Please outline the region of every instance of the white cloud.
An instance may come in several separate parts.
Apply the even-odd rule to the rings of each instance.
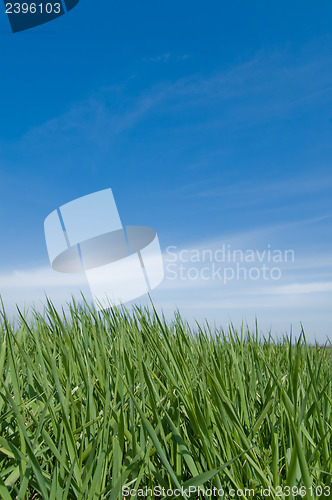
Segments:
[[[168,271],[163,282],[151,295],[158,310],[163,310],[170,319],[176,307],[192,323],[194,318],[203,321],[207,319],[212,323],[227,325],[231,319],[238,327],[242,321],[247,321],[253,329],[256,315],[262,330],[266,334],[270,329],[275,333],[289,332],[292,324],[299,330],[301,322],[305,327],[308,340],[324,342],[331,331],[332,310],[331,306],[332,290],[332,275],[330,269],[330,254],[313,255],[306,253],[295,254],[294,262],[282,263],[282,277],[276,281],[235,279],[225,283],[217,279],[182,279],[170,280]],[[69,274],[57,273],[48,267],[19,270],[0,276],[0,290],[8,312],[15,313],[15,304],[23,308],[32,303],[37,304],[39,309],[45,301],[45,295],[51,298],[57,307],[61,307],[71,300],[71,295],[79,299],[81,290],[89,301],[90,297],[89,289],[83,274]],[[208,249],[217,250],[224,243],[234,249],[246,248],[264,250],[262,243],[266,237],[265,229],[226,237],[205,241],[199,241],[187,248],[187,251]],[[211,266],[211,262],[185,263],[200,270],[204,266]],[[143,304],[149,304],[149,299],[145,297],[136,302]],[[168,255],[164,251],[164,261],[166,269]],[[175,250],[178,258],[182,247]],[[253,266],[260,266],[262,262],[254,262]],[[222,267],[226,264],[216,263]]]
[[[49,267],[39,267],[41,268],[36,268],[20,270],[15,270],[9,274],[0,275],[0,284],[1,290],[27,290],[42,289],[42,290],[51,288],[76,287],[84,286],[86,283],[86,279],[83,273],[79,274],[72,274],[58,273],[54,271]]]

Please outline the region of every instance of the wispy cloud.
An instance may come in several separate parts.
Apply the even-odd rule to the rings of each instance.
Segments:
[[[60,273],[55,272],[49,267],[40,267],[36,268],[15,270],[13,272],[6,274],[2,274],[0,277],[0,290],[31,290],[38,289],[45,290],[49,288],[81,287],[86,285],[86,279],[83,273],[72,274]]]
[[[236,203],[253,204],[265,203],[273,198],[287,198],[291,199],[294,195],[301,195],[305,197],[309,194],[330,194],[332,186],[332,180],[331,169],[321,168],[317,167],[316,172],[303,172],[280,177],[280,173],[276,173],[275,178],[268,180],[264,178],[252,180],[248,179],[241,179],[237,182],[216,185],[217,178],[205,178],[195,182],[190,182],[179,187],[174,188],[173,194],[186,198],[208,198],[219,197],[235,199]]]
[[[18,146],[24,149],[29,149],[31,143],[33,149],[36,142],[42,142],[45,146],[45,141],[52,149],[56,149],[59,143],[64,145],[68,142],[78,141],[104,148],[108,146],[121,134],[135,126],[164,96],[162,91],[143,95],[129,106],[128,109],[119,110],[117,106],[109,102],[103,91],[100,95],[74,105],[64,114],[59,117],[51,119],[37,127],[30,129],[22,138]]]
[[[270,237],[276,229],[270,226],[269,231],[265,228],[234,234],[226,234],[206,240],[198,240],[187,246],[175,247],[164,249],[165,280],[151,295],[157,307],[172,315],[177,306],[191,322],[194,318],[215,321],[224,325],[231,319],[239,324],[245,317],[252,322],[257,315],[262,327],[267,328],[272,324],[274,331],[289,331],[290,325],[303,323],[307,329],[308,336],[313,342],[316,337],[321,343],[325,340],[330,328],[332,313],[330,308],[332,285],[331,255],[322,251],[314,253],[309,249],[297,248],[294,252],[294,258],[287,262],[277,263],[266,261],[266,249],[283,251],[290,249],[283,243],[278,249],[273,245],[269,245]],[[0,276],[0,292],[10,311],[15,312],[15,303],[24,306],[37,302],[40,308],[47,294],[59,308],[74,296],[79,300],[81,290],[89,301],[90,293],[84,275],[56,273],[49,267],[17,270]],[[243,273],[225,282],[217,276],[206,278],[214,265],[214,271],[219,267],[222,273],[225,267],[234,268],[235,261],[220,262],[220,252],[223,248],[231,251],[254,251],[259,255],[254,262],[240,262],[242,267],[277,266],[281,271],[280,278],[266,280],[261,273],[259,279],[244,278]],[[189,268],[195,269],[198,274],[195,278],[193,273],[188,272]],[[149,304],[146,297],[138,301],[143,304]],[[184,266],[183,278],[180,274],[180,265]],[[203,267],[205,272],[201,274]]]
[[[169,61],[171,56],[170,53],[166,53],[155,56],[145,57],[142,60],[142,61],[147,62],[162,62],[164,63]]]
[[[151,56],[142,58],[143,63],[144,62],[159,63],[166,63],[172,61],[184,61],[192,57],[192,56],[188,54],[176,55],[177,54],[163,53],[165,54],[160,54],[155,56]]]
[[[263,123],[273,117],[284,117],[297,108],[302,109],[309,106],[319,98],[321,103],[329,100],[329,90],[332,84],[332,58],[326,54],[317,59],[288,60],[286,53],[261,53],[250,61],[217,71],[211,75],[194,74],[189,77],[161,82],[153,85],[135,98],[128,95],[126,87],[129,81],[121,85],[101,89],[88,99],[75,103],[63,114],[27,131],[15,147],[29,148],[30,143],[34,147],[37,142],[52,149],[56,149],[57,144],[76,140],[96,145],[103,148],[108,145],[119,135],[135,127],[148,115],[157,111],[170,117],[174,113],[190,109],[190,114],[201,109],[205,110],[204,122],[199,121],[186,120],[186,127],[203,127],[208,123],[223,123],[228,126],[244,127],[256,123]],[[173,57],[169,52],[145,59],[152,62],[167,62]],[[185,54],[177,57],[184,59],[190,57]],[[319,81],[315,76],[320,75]]]

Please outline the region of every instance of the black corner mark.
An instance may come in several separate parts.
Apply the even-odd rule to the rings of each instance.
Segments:
[[[70,10],[78,4],[79,0],[64,0],[67,12],[68,11]]]
[[[14,1],[3,0],[13,33],[14,33],[32,28],[50,21],[61,16],[78,4],[79,0],[12,0]]]

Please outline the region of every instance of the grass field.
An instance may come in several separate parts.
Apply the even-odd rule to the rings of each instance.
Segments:
[[[192,498],[332,498],[332,387],[331,383],[332,351],[329,347],[307,346],[303,335],[297,343],[286,338],[278,342],[269,337],[260,342],[255,333],[212,331],[200,325],[192,332],[177,313],[171,323],[146,310],[136,309],[131,315],[124,309],[100,313],[72,303],[69,314],[59,316],[49,302],[42,315],[36,313],[26,321],[22,316],[14,328],[3,313],[0,323],[0,497],[4,499],[71,499],[174,498],[180,490],[190,492]]]

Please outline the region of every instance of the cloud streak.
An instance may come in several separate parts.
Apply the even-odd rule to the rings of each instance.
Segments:
[[[56,145],[51,146],[55,136],[58,143],[77,140],[103,148],[108,147],[116,137],[137,126],[147,115],[165,113],[170,116],[181,111],[205,109],[205,120],[199,123],[200,128],[216,120],[241,127],[265,122],[268,118],[285,116],[289,112],[315,102],[319,95],[322,102],[329,99],[329,92],[332,82],[332,58],[328,55],[322,55],[320,59],[288,60],[286,54],[259,53],[253,60],[207,75],[195,74],[191,76],[172,81],[158,82],[136,97],[129,95],[130,79],[124,84],[101,89],[88,99],[75,103],[63,114],[27,131],[15,145],[15,148],[27,149],[38,141],[47,148],[56,149]],[[172,57],[166,53],[146,60],[154,62],[167,61]],[[217,104],[219,111],[217,118],[213,112],[213,108]],[[196,124],[186,122],[186,126],[192,127]],[[319,81],[314,77],[320,75]]]
[[[198,241],[187,247],[183,246],[164,251],[165,278],[163,283],[151,294],[156,306],[172,316],[175,307],[180,308],[191,322],[195,318],[219,322],[225,325],[231,317],[237,324],[243,320],[244,316],[252,319],[256,314],[263,328],[273,324],[274,331],[286,331],[291,323],[296,324],[304,323],[308,330],[308,335],[313,342],[316,337],[322,343],[329,331],[332,317],[330,306],[332,292],[332,277],[330,254],[306,252],[295,253],[294,261],[269,264],[280,267],[282,273],[279,280],[264,280],[261,274],[259,279],[231,279],[225,283],[219,279],[205,279],[200,273],[203,267],[210,269],[213,263],[222,269],[235,266],[234,262],[216,262],[209,259],[198,261],[189,259],[190,255],[210,249],[212,255],[224,245],[232,250],[240,249],[244,252],[249,249],[257,250],[262,257],[266,242],[266,231],[262,229],[234,235],[224,235],[212,240]],[[25,307],[37,302],[40,309],[46,295],[51,298],[58,307],[70,301],[73,295],[79,301],[81,292],[90,300],[90,292],[84,275],[56,273],[49,267],[17,270],[0,276],[0,291],[9,311],[15,314],[15,303]],[[184,280],[178,275],[174,280],[169,268],[176,261],[177,271],[184,255],[184,268],[194,267],[199,273],[197,279],[191,279],[186,272]],[[252,263],[241,262],[241,266],[258,267],[268,263],[261,258]],[[147,298],[142,298],[137,302],[148,305]]]

